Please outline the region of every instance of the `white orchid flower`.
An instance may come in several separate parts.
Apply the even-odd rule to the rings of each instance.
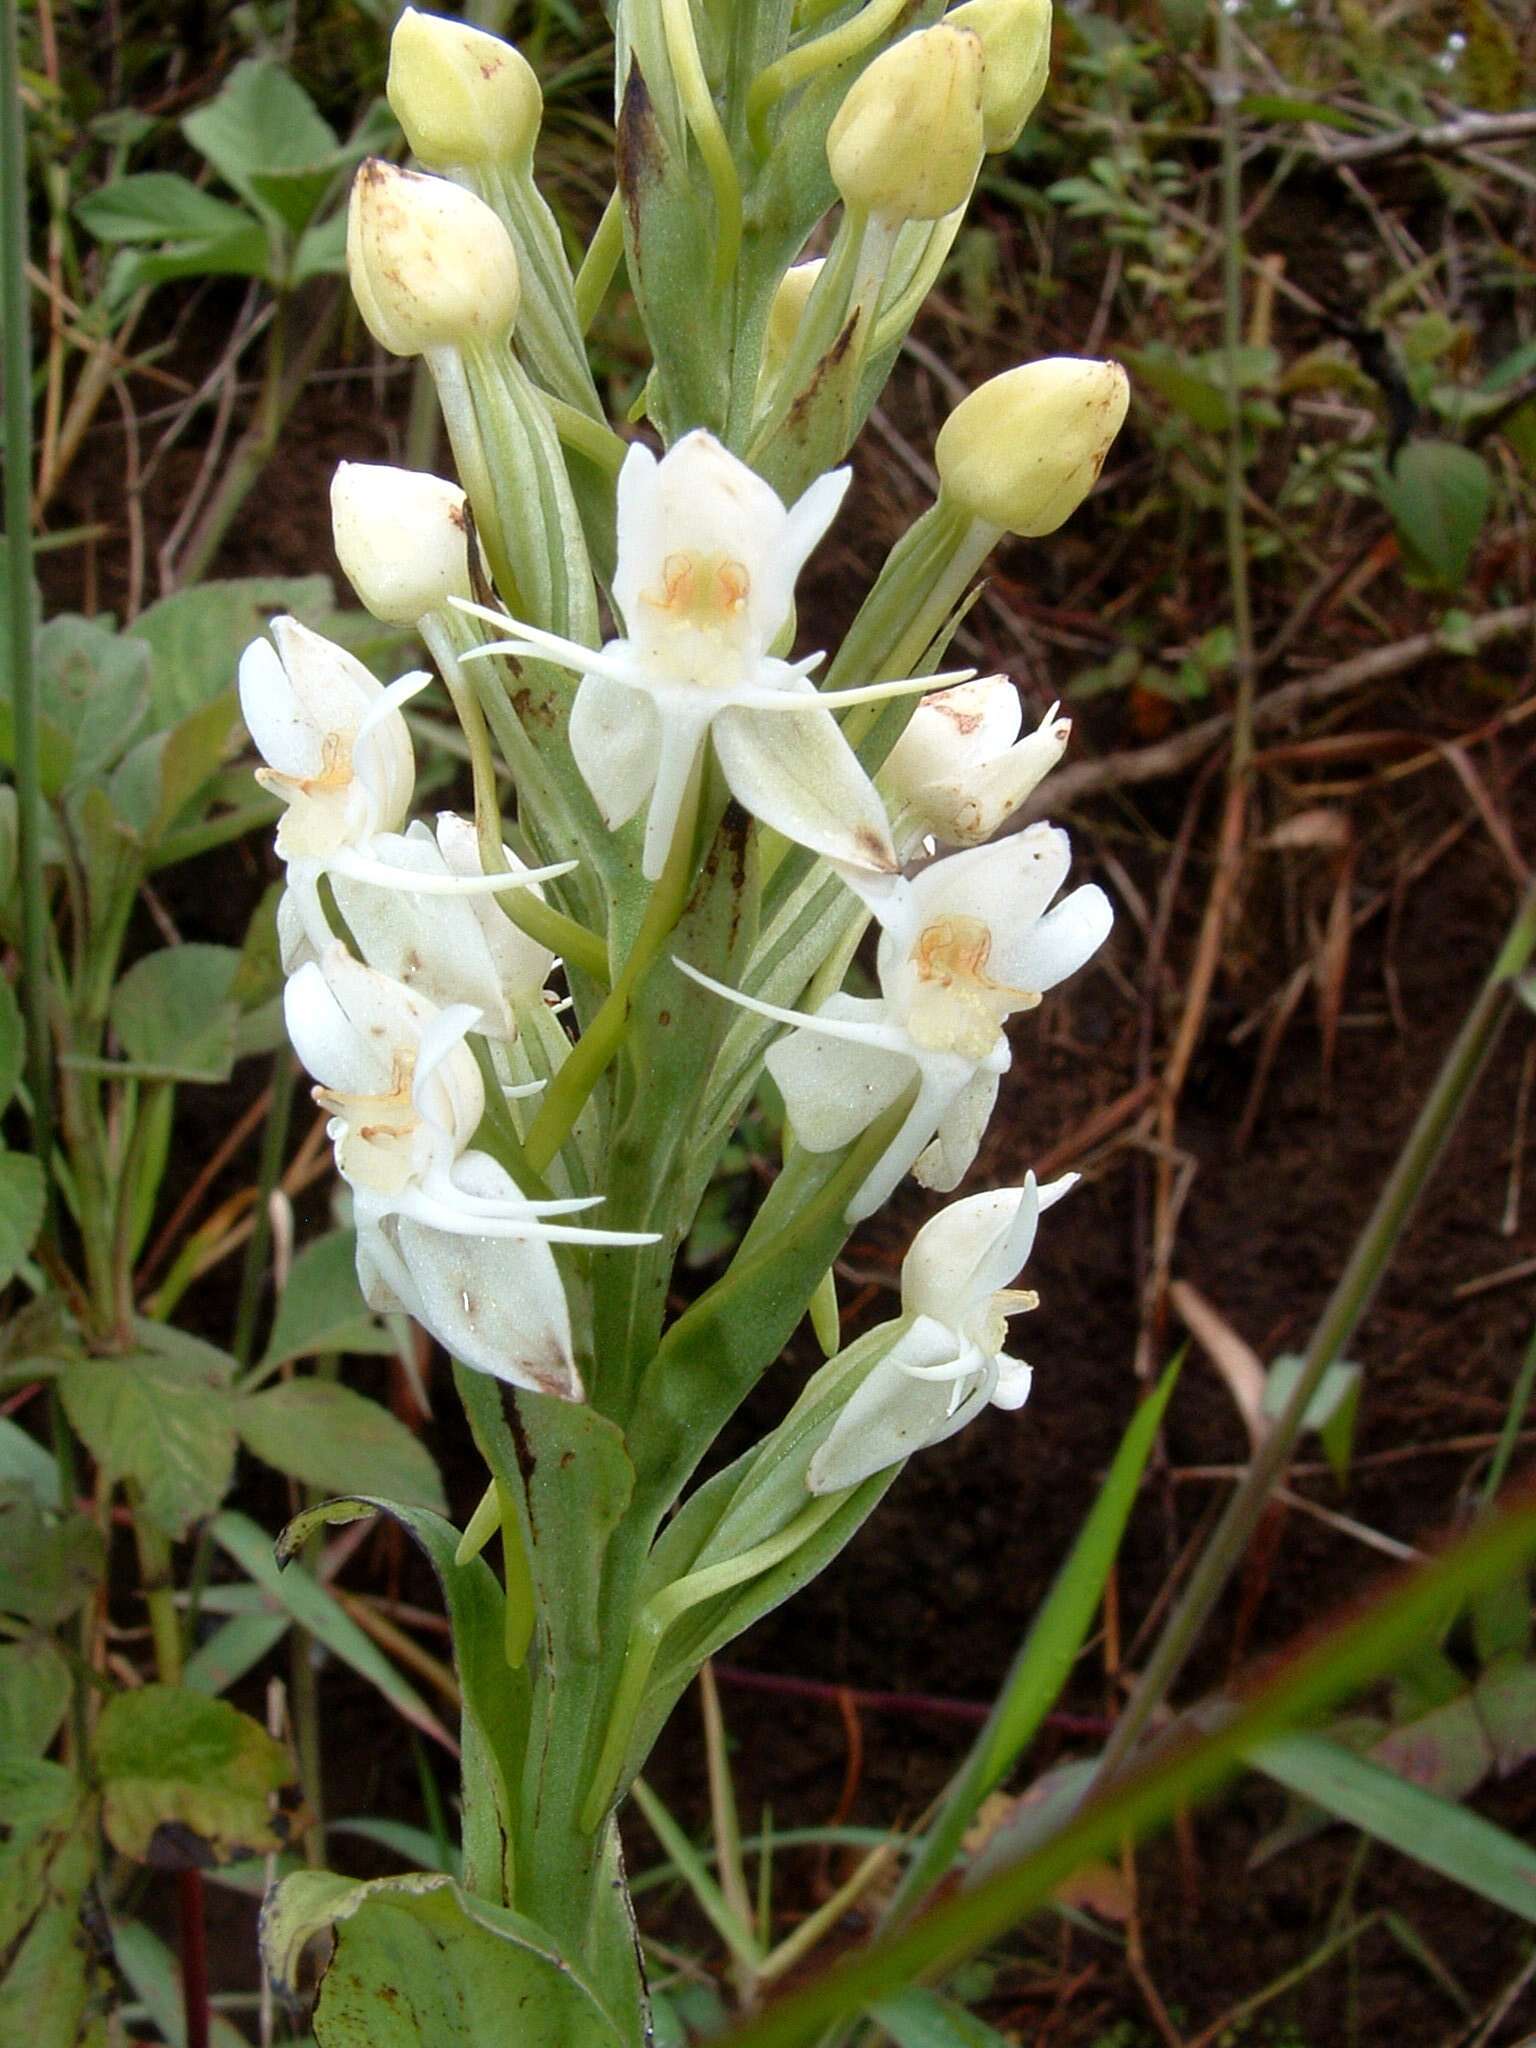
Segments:
[[[485,1108],[482,1075],[464,1037],[480,1020],[468,1005],[439,1007],[403,984],[362,964],[335,942],[293,974],[284,995],[288,1031],[300,1058],[320,1084],[315,1097],[332,1114],[329,1129],[338,1168],[354,1192],[359,1280],[372,1306],[409,1309],[462,1363],[512,1383],[572,1399],[582,1398],[563,1291],[550,1243],[611,1246],[654,1242],[649,1235],[595,1230],[556,1220],[593,1206],[600,1197],[537,1201],[526,1198],[499,1162],[469,1147]]]
[[[848,1221],[857,1221],[879,1208],[910,1168],[924,1187],[953,1190],[973,1162],[1012,1054],[1003,1025],[1081,967],[1104,940],[1113,921],[1109,900],[1097,885],[1082,886],[1048,909],[1067,875],[1071,855],[1065,831],[1040,823],[1006,839],[940,859],[911,879],[880,880],[845,868],[844,879],[863,897],[882,928],[877,955],[878,999],[835,994],[812,1016],[760,1002],[676,962],[692,978],[754,1013],[797,1028],[769,1049],[766,1064],[781,1092],[795,1138],[811,1152],[839,1149],[853,1140],[917,1083],[916,1096],[896,1135],[848,1206]]]
[[[959,1431],[988,1403],[1007,1410],[1022,1408],[1032,1387],[1032,1368],[1006,1351],[1009,1318],[1037,1307],[1036,1294],[1009,1286],[1031,1254],[1039,1213],[1068,1193],[1080,1177],[1073,1173],[1039,1188],[1032,1173],[1021,1188],[990,1190],[949,1205],[920,1229],[902,1265],[902,1314],[912,1321],[893,1347],[855,1390],[809,1464],[806,1484],[815,1495],[840,1491]]]
[[[433,680],[427,672],[413,672],[386,688],[354,657],[291,617],[272,621],[273,641],[257,640],[246,649],[239,664],[239,695],[247,727],[266,764],[256,778],[282,798],[287,808],[277,826],[276,844],[313,950],[320,952],[332,938],[314,886],[323,872],[379,887],[441,896],[470,895],[528,886],[567,873],[575,863],[489,875],[417,870],[375,858],[376,837],[399,832],[408,812],[414,781],[414,752],[400,707]]]
[[[879,782],[893,813],[893,829],[901,850],[909,853],[925,836],[947,846],[976,846],[995,835],[1059,761],[1070,739],[1071,723],[1054,704],[1036,729],[1020,738],[1023,714],[1018,692],[1007,676],[993,674],[924,696],[880,772]]]
[[[552,951],[522,933],[493,899],[483,896],[447,900],[358,881],[341,871],[332,878],[336,902],[363,957],[370,966],[415,990],[440,1007],[465,1003],[480,1012],[479,1031],[508,1043],[518,1037],[518,1010],[543,1002],[543,989],[556,959]],[[370,857],[408,876],[435,875],[479,876],[483,873],[473,823],[448,811],[438,814],[436,834],[420,820],[402,834],[380,834],[370,843]],[[502,849],[511,870],[521,877],[529,872],[508,847]]]
[[[934,679],[905,679],[821,694],[808,678],[820,654],[791,664],[769,653],[792,617],[794,582],[838,509],[851,473],[845,468],[822,477],[788,510],[771,487],[702,428],[688,434],[660,461],[639,443],[629,449],[617,487],[618,555],[612,592],[627,633],[596,651],[481,607],[463,607],[512,633],[475,653],[550,659],[581,674],[568,730],[572,752],[608,827],[617,828],[648,804],[642,862],[648,880],[660,876],[701,750],[709,737],[731,793],[755,816],[802,846],[869,871],[891,874],[898,866],[883,805],[832,716],[832,710],[930,688]]]

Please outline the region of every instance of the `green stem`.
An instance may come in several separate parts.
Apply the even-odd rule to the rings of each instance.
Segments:
[[[623,255],[623,220],[620,195],[616,190],[609,198],[575,278],[574,289],[577,317],[583,335],[588,331],[612,283]]]
[[[38,728],[38,682],[32,659],[33,601],[31,567],[31,362],[27,285],[27,184],[15,0],[4,0],[0,18],[0,191],[3,195],[3,276],[0,281],[4,339],[5,515],[9,687],[12,706],[22,908],[22,976],[33,1153],[47,1167],[52,1155],[53,1092],[48,1015],[48,909],[42,862],[43,817]]]
[[[607,476],[616,478],[628,452],[628,443],[608,427],[557,396],[546,392],[545,401],[562,445],[586,457]]]
[[[716,217],[712,283],[716,292],[723,290],[735,273],[742,235],[742,196],[739,175],[700,59],[688,0],[660,0],[663,33],[685,119],[702,158],[714,198]]]
[[[264,1127],[258,1171],[257,1198],[243,1263],[232,1350],[242,1369],[250,1364],[267,1269],[270,1240],[270,1198],[281,1174],[297,1074],[296,1063],[285,1042],[273,1060],[272,1099]]]
[[[703,752],[692,770],[665,865],[652,893],[631,949],[606,998],[554,1078],[530,1130],[525,1149],[534,1171],[543,1173],[568,1138],[581,1111],[622,1044],[632,996],[680,920],[692,887]]]
[[[581,1822],[584,1830],[594,1830],[608,1809],[618,1786],[630,1738],[643,1701],[645,1689],[666,1632],[686,1611],[768,1571],[798,1550],[842,1507],[847,1496],[842,1492],[815,1498],[777,1534],[736,1557],[689,1574],[651,1597],[636,1616],[601,1752]]]
[[[170,1542],[148,1519],[136,1490],[131,1490],[132,1520],[142,1588],[148,1611],[158,1676],[162,1683],[172,1686],[181,1683],[183,1656],[180,1624],[176,1609]]]
[[[1329,1366],[1340,1356],[1367,1311],[1404,1230],[1510,1011],[1514,984],[1536,952],[1536,883],[1530,884],[1485,983],[1466,1016],[1314,1332],[1290,1400],[1263,1439],[1191,1575],[1185,1593],[1169,1619],[1104,1752],[1096,1784],[1101,1787],[1123,1772],[1140,1736],[1176,1679],[1243,1553],[1286,1466],[1313,1394]]]
[[[773,143],[767,124],[774,107],[784,95],[817,74],[860,52],[879,38],[900,15],[907,0],[871,0],[852,17],[824,35],[796,46],[759,74],[748,95],[747,118],[749,136],[759,163],[767,160]]]

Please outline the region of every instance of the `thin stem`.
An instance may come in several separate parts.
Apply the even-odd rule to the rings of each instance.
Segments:
[[[630,1002],[642,978],[656,960],[683,913],[694,878],[693,845],[697,827],[703,751],[693,766],[665,865],[653,891],[631,949],[606,998],[552,1081],[526,1141],[526,1154],[536,1173],[545,1171],[563,1145],[602,1074],[618,1054],[627,1023]]]
[[[1234,778],[1246,776],[1253,749],[1254,656],[1244,513],[1245,470],[1239,349],[1242,342],[1243,282],[1240,145],[1237,112],[1239,90],[1233,22],[1224,5],[1216,9],[1218,73],[1214,95],[1220,119],[1223,250],[1223,353],[1228,412],[1224,483],[1224,519],[1231,614],[1236,650],[1236,688],[1230,770]]]
[[[748,131],[755,155],[762,161],[771,153],[772,142],[767,123],[773,108],[784,95],[819,72],[844,61],[875,42],[901,14],[906,0],[868,0],[867,6],[824,36],[799,44],[761,72],[751,87],[747,104]]]
[[[3,277],[0,282],[4,337],[5,521],[9,643],[6,651],[14,726],[14,777],[17,801],[19,878],[22,900],[22,976],[34,1156],[47,1168],[52,1155],[53,1095],[48,1014],[48,911],[42,864],[42,802],[38,732],[38,685],[32,657],[31,496],[31,357],[26,278],[27,238],[27,185],[15,0],[4,0],[0,16],[0,189],[3,193]]]
[[[250,1364],[265,1279],[270,1241],[270,1198],[281,1174],[297,1074],[297,1066],[285,1042],[274,1058],[271,1102],[264,1127],[258,1171],[258,1190],[242,1271],[232,1350],[242,1370]]]
[[[596,421],[579,409],[553,394],[545,393],[544,398],[561,445],[587,458],[606,475],[616,478],[627,454],[629,444],[602,422]]]
[[[623,254],[623,220],[620,196],[616,190],[609,198],[575,278],[574,291],[577,318],[582,334],[588,331],[612,283]]]
[[[1492,1509],[1518,1444],[1536,1385],[1536,1331],[1533,1331],[1523,1358],[1504,1423],[1482,1490],[1480,1504],[1484,1513]]]
[[[1306,1411],[1325,1371],[1342,1353],[1368,1309],[1410,1217],[1510,1011],[1513,984],[1536,952],[1536,885],[1527,890],[1490,973],[1467,1014],[1315,1330],[1289,1401],[1258,1448],[1190,1577],[1184,1595],[1168,1621],[1104,1753],[1095,1786],[1103,1786],[1123,1771],[1143,1730],[1175,1681],[1259,1522],[1301,1430]]]

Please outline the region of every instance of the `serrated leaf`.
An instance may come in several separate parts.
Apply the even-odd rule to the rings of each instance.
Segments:
[[[290,614],[316,629],[332,633],[336,620],[332,585],[324,575],[299,578],[263,577],[204,581],[177,592],[148,607],[133,623],[130,636],[150,649],[152,704],[157,727],[170,727],[230,689],[234,682],[239,656],[250,641],[264,633],[273,615]]]
[[[446,1502],[437,1468],[422,1442],[382,1405],[332,1381],[304,1378],[272,1386],[239,1401],[235,1420],[243,1441],[254,1455],[297,1480],[335,1494],[371,1493],[446,1513]]]
[[[95,1770],[102,1789],[104,1831],[118,1852],[157,1868],[188,1869],[274,1852],[286,1840],[289,1828],[271,1801],[292,1784],[288,1753],[254,1720],[227,1703],[181,1687],[153,1684],[112,1696],[98,1721],[93,1747]]]
[[[216,1513],[232,1480],[235,1454],[234,1399],[226,1382],[210,1378],[206,1370],[178,1359],[139,1353],[122,1357],[81,1359],[70,1362],[59,1377],[59,1388],[69,1420],[109,1479],[130,1481],[135,1488],[144,1512],[163,1533],[179,1539],[192,1523]]]
[[[144,1074],[157,1078],[207,1083],[226,1081],[234,1065],[237,1010],[229,995],[241,957],[235,949],[203,944],[187,944],[162,949],[139,960],[119,981],[111,998],[110,1021],[129,1061]]]
[[[1452,591],[1462,584],[1492,501],[1493,479],[1486,461],[1473,450],[1445,440],[1419,439],[1402,447],[1391,470],[1379,470],[1376,479],[1379,494],[1395,525],[1409,564],[1437,587]]]
[[[475,1897],[446,1876],[422,1872],[360,1884],[323,1872],[300,1872],[282,1880],[262,1913],[262,1945],[268,1968],[281,1986],[294,1983],[299,1958],[310,1939],[328,1926],[335,1929],[335,1947],[323,1978],[313,2021],[318,2048],[470,2048],[506,2036],[508,2015],[515,2013],[518,2048],[619,2048],[626,2035],[606,2013],[597,1997],[539,1927],[508,1909]]]
[[[365,1306],[355,1274],[356,1232],[349,1230],[330,1233],[305,1247],[295,1260],[279,1301],[271,1334],[262,1363],[262,1371],[293,1359],[325,1353],[394,1355],[394,1343]],[[370,1486],[362,1490],[388,1492],[387,1488]]]
[[[9,1281],[24,1262],[42,1224],[46,1191],[41,1163],[30,1155],[0,1152],[0,1286]]]
[[[72,1774],[55,1764],[0,1760],[0,1949],[7,1965],[0,1983],[0,2040],[28,2043],[28,2048],[107,2048],[110,1983],[103,1958],[82,1910],[86,1891],[97,1871],[95,1804],[81,1792]]]
[[[71,1616],[95,1591],[104,1568],[104,1548],[100,1531],[85,1516],[75,1513],[63,1517],[45,1512],[27,1490],[0,1486],[0,1612],[49,1628]]]
[[[75,215],[98,240],[113,244],[218,239],[250,227],[249,215],[173,173],[148,172],[125,175],[91,192],[75,204]]]
[[[187,138],[240,196],[292,232],[304,223],[289,218],[261,188],[260,173],[300,172],[328,162],[337,153],[337,138],[302,87],[279,65],[267,59],[250,58],[237,65],[214,100],[185,117],[181,125]]]
[[[50,1637],[35,1635],[18,1642],[0,1645],[0,1750],[40,1758],[50,1747],[67,1711],[71,1688],[69,1666]]]

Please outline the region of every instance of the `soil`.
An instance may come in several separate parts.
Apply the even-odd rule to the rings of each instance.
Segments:
[[[1212,785],[1156,977],[1136,915],[1124,907],[1104,959],[1015,1028],[1015,1060],[975,1183],[1013,1183],[1046,1153],[1085,1169],[1085,1182],[1043,1225],[1032,1276],[1044,1300],[1025,1328],[1036,1388],[1021,1415],[994,1413],[914,1462],[882,1509],[820,1581],[732,1648],[722,1686],[745,1825],[770,1808],[776,1830],[839,1818],[878,1824],[916,1817],[963,1755],[973,1723],[911,1695],[982,1707],[992,1696],[1143,1390],[1133,1373],[1152,1154],[1133,1119],[1107,1147],[1074,1149],[1070,1137],[1135,1083],[1146,1009],[1162,1048],[1188,982],[1219,798]],[[1176,1142],[1190,1176],[1175,1264],[1264,1359],[1303,1345],[1508,921],[1515,884],[1491,836],[1476,822],[1366,930],[1350,956],[1332,1073],[1309,1000],[1288,1028],[1247,1147],[1233,1141],[1253,1081],[1257,1038],[1230,1038],[1302,960],[1332,885],[1327,851],[1250,851],[1205,1034],[1182,1099]],[[1462,1283],[1536,1254],[1530,1201],[1505,1228],[1514,1116],[1530,1036],[1520,1018],[1507,1030],[1353,1350],[1367,1376],[1349,1485],[1317,1472],[1294,1479],[1295,1492],[1396,1545],[1420,1547],[1453,1522],[1476,1482],[1482,1453],[1458,1444],[1497,1432],[1531,1318],[1528,1282],[1459,1298]],[[1137,1921],[1146,1978],[1188,2036],[1310,1954],[1347,1882],[1356,1912],[1397,1912],[1480,2006],[1519,1968],[1525,1942],[1516,1922],[1383,1850],[1352,1870],[1353,1838],[1331,1832],[1249,1874],[1246,1859],[1284,1810],[1281,1794],[1253,1779],[1137,1857]],[[1246,1441],[1229,1393],[1195,1347],[1170,1412],[1159,1470],[1135,1512],[1117,1573],[1118,1667],[1096,1639],[1020,1777],[1092,1748],[1167,1580],[1227,1483],[1198,1469],[1241,1461]],[[335,461],[395,455],[404,381],[358,374],[315,385],[215,565],[217,574],[308,573],[331,564],[326,489]],[[1382,1551],[1293,1507],[1275,1527],[1263,1574],[1229,1596],[1179,1691],[1184,1700],[1296,1637],[1392,1569]],[[1011,1941],[985,2010],[1022,2042],[1126,2044],[1159,2038],[1118,1936],[1049,1920]],[[1270,2010],[1297,2033],[1243,2032],[1242,2041],[1433,2043],[1455,2037],[1457,2009],[1382,1925]],[[1087,655],[1135,570],[1132,558],[1075,613],[1073,587],[1118,540],[1104,513],[1053,545],[1000,557],[996,587],[1027,600],[1029,691],[1041,710]],[[1154,905],[1193,785],[1190,778],[1086,805],[1072,820],[1078,879],[1101,878],[1123,905],[1126,879]],[[422,1818],[418,1769],[369,1694],[326,1672],[329,1807]],[[1444,767],[1342,797],[1357,854],[1354,900],[1395,885],[1411,855],[1468,814],[1466,790]],[[1529,682],[1529,653],[1496,650],[1478,664],[1432,663],[1353,710],[1362,727],[1430,735],[1463,730]],[[901,1252],[926,1206],[910,1192],[849,1247],[843,1292],[852,1322],[887,1315]],[[231,853],[219,889],[167,890],[185,938],[227,938],[271,872],[263,849]],[[39,565],[50,604],[122,605],[128,557],[116,530],[87,570],[79,550],[44,556]],[[690,1823],[706,1816],[697,1709],[689,1700],[673,1720],[650,1775]],[[833,560],[805,599],[803,644],[831,639],[879,557],[874,546]],[[115,430],[103,425],[53,515],[58,527],[111,516]],[[739,1417],[727,1455],[776,1418],[817,1356],[803,1335]],[[1261,829],[1329,798],[1308,791],[1359,766],[1278,767],[1263,782]],[[839,1858],[786,1853],[777,1880],[786,1925],[843,1873]],[[144,508],[151,563],[199,458],[195,444],[161,469]],[[1117,697],[1085,705],[1078,740],[1089,755],[1135,741],[1135,709]],[[479,1483],[446,1399],[430,1432],[463,1515]],[[890,525],[919,494],[876,453],[861,458],[859,485]],[[1517,1833],[1536,1820],[1536,1773],[1528,1766],[1479,1801]],[[188,1159],[231,1117],[229,1098],[186,1094]],[[655,1933],[713,1948],[676,1899],[647,1905]],[[1536,845],[1530,790],[1496,790],[1520,846]],[[1019,651],[984,611],[976,618],[986,660],[1017,671]],[[1356,652],[1361,629],[1334,621],[1308,659]],[[370,1554],[415,1597],[415,1567],[386,1548]],[[1536,2023],[1530,2000],[1518,2003],[1488,2048]],[[231,305],[213,291],[202,314],[208,336],[225,332]],[[240,1504],[272,1526],[285,1505],[254,1488]],[[761,1686],[764,1679],[852,1689],[832,1699]],[[924,447],[924,396],[915,393],[903,420]],[[1182,1338],[1171,1322],[1156,1347],[1159,1365]],[[637,1825],[632,1856],[643,1867],[653,1849]],[[1516,739],[1490,772],[1514,776]],[[856,1693],[910,1696],[871,1709]],[[214,1323],[223,1304],[193,1295]]]

